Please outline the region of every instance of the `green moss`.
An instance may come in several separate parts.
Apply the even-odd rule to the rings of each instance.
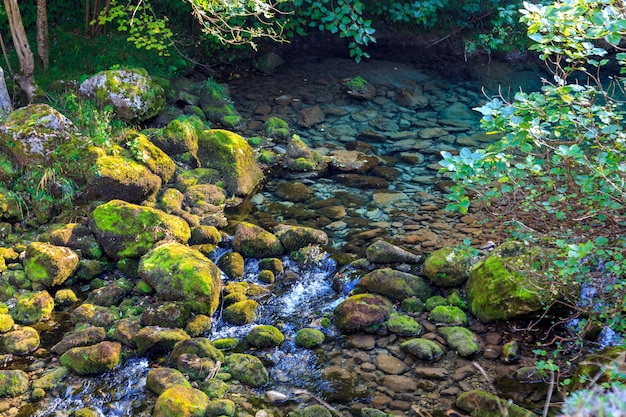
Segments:
[[[221,338],[213,341],[213,345],[217,348],[221,350],[230,350],[235,348],[235,347],[239,342],[239,340],[235,338]]]
[[[0,370],[0,397],[11,397],[23,394],[28,390],[29,382],[28,375],[24,372],[20,370]]]
[[[270,137],[281,139],[286,139],[290,136],[289,126],[287,122],[277,117],[271,117],[265,121],[264,126],[265,133]]]
[[[269,375],[262,363],[257,357],[247,354],[233,353],[226,358],[225,365],[227,369],[234,379],[236,379],[245,384],[255,387],[260,387],[267,384],[269,381]]]
[[[309,349],[314,349],[320,346],[324,343],[325,339],[325,335],[319,330],[311,328],[303,328],[298,331],[295,338],[295,342],[297,346],[302,347]]]
[[[407,315],[398,313],[392,313],[388,321],[387,328],[392,332],[398,335],[403,336],[416,336],[420,334],[422,329],[420,325],[411,317]]]
[[[347,82],[346,87],[348,90],[360,93],[363,93],[367,87],[368,83],[365,79],[360,76],[355,76],[357,77],[352,78]]]
[[[252,322],[256,314],[256,311],[259,305],[256,301],[252,300],[244,300],[235,303],[227,307],[224,311],[224,319],[229,322],[236,325],[242,325],[247,324]]]
[[[440,324],[459,325],[463,325],[467,323],[467,317],[465,313],[459,308],[455,306],[439,305],[434,308],[430,313],[429,320],[435,323]]]
[[[406,341],[400,344],[400,349],[419,359],[432,361],[433,360],[437,360],[443,356],[444,352],[441,346],[432,340],[420,338],[415,338]]]
[[[15,323],[14,322],[13,318],[8,314],[4,313],[0,313],[0,333],[4,333],[12,329]]]
[[[280,345],[285,339],[285,337],[279,329],[270,325],[260,325],[255,327],[247,334],[247,341],[252,347],[263,348],[274,347]]]

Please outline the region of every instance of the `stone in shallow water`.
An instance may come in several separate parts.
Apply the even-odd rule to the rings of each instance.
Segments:
[[[373,263],[419,263],[421,259],[421,256],[409,252],[404,249],[383,240],[379,240],[367,247],[366,254],[368,260]]]
[[[3,342],[3,352],[6,353],[20,355],[25,355],[36,350],[39,346],[40,342],[40,338],[38,332],[33,328],[27,326],[4,334],[2,338]]]
[[[388,374],[397,375],[404,373],[408,367],[406,363],[399,359],[393,356],[386,354],[382,354],[377,356],[376,355],[375,363],[377,368],[381,371]]]
[[[444,352],[441,346],[434,341],[422,338],[415,338],[403,342],[400,346],[402,350],[419,359],[431,361],[441,358]]]

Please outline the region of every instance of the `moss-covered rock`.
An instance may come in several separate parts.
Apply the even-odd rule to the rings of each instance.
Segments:
[[[140,157],[143,164],[154,174],[160,177],[163,185],[169,183],[173,176],[176,168],[175,162],[161,149],[150,141],[146,135],[129,130],[121,141],[125,141],[127,146],[132,146],[132,152],[137,153]]]
[[[158,398],[152,413],[152,417],[205,417],[206,409],[209,401],[207,395],[198,389],[191,388],[180,385],[176,385],[163,391]]]
[[[382,240],[378,240],[366,248],[366,256],[369,261],[376,264],[403,263],[419,263],[421,260],[421,256],[412,253],[402,248]]]
[[[272,271],[268,270],[261,270],[258,275],[258,280],[261,282],[266,284],[270,284],[274,283],[276,278],[274,273]]]
[[[0,397],[14,397],[25,393],[29,387],[29,380],[28,376],[24,371],[18,370],[0,370]]]
[[[183,386],[188,388],[192,388],[190,383],[181,372],[175,369],[164,367],[158,367],[160,368],[151,369],[148,373],[146,380],[146,385],[149,390],[158,395],[162,394],[166,390],[174,386]]]
[[[387,320],[394,311],[393,304],[385,297],[375,294],[358,294],[350,297],[343,301],[334,309],[334,322],[341,331],[345,333],[351,333],[359,331],[374,331]]]
[[[267,384],[269,381],[269,375],[266,369],[258,358],[249,354],[233,353],[228,356],[225,361],[225,365],[233,378],[245,384],[255,387],[260,387]]]
[[[49,233],[40,236],[40,240],[49,242],[54,245],[67,247],[75,251],[80,252],[81,256],[91,259],[96,259],[101,257],[103,253],[101,248],[96,239],[92,231],[85,225],[78,223],[68,223],[56,228]]]
[[[220,338],[213,341],[213,345],[218,349],[223,350],[231,350],[235,348],[239,342],[240,341],[236,338],[228,337],[230,338]]]
[[[51,352],[61,355],[71,348],[85,346],[89,346],[104,341],[106,337],[106,332],[104,328],[100,327],[89,327],[87,328],[78,330],[74,332],[65,334],[61,341],[60,341],[51,348]]]
[[[179,356],[186,354],[194,354],[201,358],[208,358],[214,361],[224,362],[224,354],[214,346],[212,342],[205,338],[199,337],[197,338],[189,338],[176,343],[170,355],[170,362],[175,365],[178,361]]]
[[[282,139],[286,139],[290,136],[290,132],[288,123],[282,119],[277,117],[269,117],[264,123],[264,133],[271,138]]]
[[[49,391],[56,387],[67,375],[69,371],[68,367],[63,366],[59,366],[54,368],[50,369],[45,372],[39,377],[33,381],[32,386],[33,390],[39,388],[44,390]]]
[[[8,314],[4,313],[0,313],[0,333],[5,333],[13,328],[14,324],[15,324],[13,318]]]
[[[481,351],[481,343],[479,337],[466,328],[457,326],[450,327],[443,327],[438,329],[438,331],[446,341],[449,346],[456,351],[463,357],[471,357]]]
[[[280,241],[275,235],[256,225],[246,222],[240,222],[237,226],[235,232],[232,245],[234,250],[238,252],[245,257],[254,257],[259,258],[274,257],[282,255],[284,251],[284,247]]]
[[[569,388],[571,392],[587,388],[592,380],[596,385],[603,384],[622,384],[626,383],[626,349],[622,346],[611,346],[594,353],[586,356],[578,365],[572,378],[572,382]]]
[[[414,338],[401,343],[400,347],[402,350],[419,359],[431,361],[437,360],[443,356],[444,351],[440,345],[432,340],[420,338]]]
[[[297,346],[302,347],[308,349],[314,349],[322,345],[325,340],[325,336],[323,332],[317,329],[311,328],[303,328],[298,331],[295,338],[295,342]]]
[[[54,298],[55,305],[63,306],[67,306],[76,303],[78,300],[78,298],[72,289],[62,289],[57,291],[56,292]]]
[[[16,307],[12,313],[15,321],[24,324],[34,324],[40,321],[51,318],[54,307],[54,300],[46,290],[33,293],[31,292],[25,292],[18,297]]]
[[[255,160],[253,150],[244,138],[237,134],[226,130],[214,129],[203,131],[199,139],[199,145],[198,156],[203,166],[207,166],[219,170],[224,180],[225,188],[232,195],[244,196],[251,193],[265,176]]]
[[[418,313],[424,311],[425,307],[424,301],[417,297],[413,296],[414,297],[409,297],[402,300],[401,305],[402,310],[407,313]]]
[[[250,345],[257,348],[266,348],[279,346],[285,339],[284,334],[276,327],[269,325],[259,325],[251,329],[247,336],[247,340]]]
[[[165,93],[163,88],[151,78],[144,69],[118,69],[99,72],[84,81],[79,88],[79,94],[85,97],[95,99],[101,106],[112,105],[115,111],[116,116],[127,122],[142,122],[155,116],[165,107]]]
[[[227,252],[220,257],[217,262],[217,265],[224,274],[228,277],[232,279],[239,279],[243,278],[244,274],[244,259],[242,255],[237,252]]]
[[[86,303],[84,303],[74,309],[70,315],[72,322],[77,325],[86,324],[97,327],[109,328],[113,326],[117,318],[119,317],[115,309]]]
[[[436,307],[440,306],[444,306],[448,304],[447,299],[444,297],[440,295],[436,295],[429,298],[425,301],[425,307],[428,312],[433,311]]]
[[[291,172],[312,175],[317,175],[318,173],[326,168],[325,160],[319,153],[310,149],[307,144],[303,142],[301,138],[297,135],[293,135],[289,140],[287,144],[285,155],[282,162],[283,167]]]
[[[212,399],[221,397],[225,395],[230,388],[229,384],[219,379],[213,378],[215,379],[208,379],[200,382],[200,389],[207,394],[208,397]]]
[[[429,315],[429,319],[433,322],[438,324],[457,325],[463,325],[467,324],[467,317],[465,313],[459,308],[454,306],[439,305],[432,310]]]
[[[36,329],[26,326],[6,333],[2,336],[3,348],[3,352],[6,353],[18,355],[25,355],[35,351],[40,346],[40,338]]]
[[[91,346],[73,348],[67,351],[61,356],[60,361],[61,365],[66,366],[75,373],[79,375],[97,375],[113,369],[119,365],[121,358],[121,343],[105,341]]]
[[[137,258],[143,255],[157,242],[167,238],[174,238],[183,243],[187,242],[190,237],[190,230],[188,225],[184,220],[155,209],[128,203],[120,200],[114,200],[96,207],[90,215],[89,223],[99,242],[108,256],[116,260],[123,258]]]
[[[197,160],[198,141],[199,133],[209,128],[198,116],[182,116],[171,121],[165,128],[148,131],[149,139],[157,146],[169,155],[177,155],[188,154],[192,155],[194,160]]]
[[[444,247],[433,252],[424,262],[423,271],[424,276],[436,285],[446,287],[454,287],[459,285],[465,281],[468,277],[471,264],[471,255],[465,250],[459,248],[449,247]]]
[[[275,236],[279,239],[283,246],[288,251],[292,251],[300,249],[310,245],[321,245],[323,246],[328,244],[328,237],[326,233],[320,230],[314,228],[302,226],[283,224],[281,224],[274,227],[273,232]]]
[[[156,247],[141,258],[138,270],[139,276],[151,285],[159,296],[167,300],[180,302],[189,307],[192,312],[211,315],[215,312],[218,306],[221,287],[221,277],[219,269],[214,263],[198,251],[179,243],[171,242]]]
[[[175,328],[183,328],[190,318],[192,313],[185,303],[177,302],[155,302],[145,309],[141,315],[141,324],[144,326],[157,326]]]
[[[200,105],[204,114],[209,121],[216,123],[228,128],[233,128],[240,124],[243,119],[235,109],[226,86],[215,81],[210,78],[198,86],[199,88]]]
[[[79,258],[77,254],[69,248],[42,242],[33,242],[28,245],[25,254],[24,263],[24,267],[26,275],[36,289],[51,288],[49,287],[60,285],[72,275],[76,271],[79,262]]]
[[[164,328],[157,326],[147,326],[140,329],[135,338],[137,346],[137,351],[139,355],[160,353],[165,352],[170,352],[177,343],[190,338],[182,329],[176,329]]]
[[[235,404],[232,400],[228,399],[216,399],[209,402],[206,412],[206,417],[231,417],[235,415],[236,408]]]
[[[490,256],[480,262],[471,269],[470,276],[466,285],[466,295],[470,311],[480,320],[486,323],[498,320],[505,320],[517,317],[523,317],[535,314],[541,311],[553,301],[555,296],[548,286],[539,282],[534,277],[522,272],[532,269],[532,259],[525,256],[511,257]]]
[[[133,349],[136,349],[136,336],[141,327],[138,319],[134,318],[127,318],[119,320],[115,324],[115,328],[112,336],[113,340],[117,341]]]
[[[191,237],[189,241],[189,245],[205,244],[218,245],[222,240],[221,234],[217,228],[213,226],[198,225],[198,226],[191,228]]]
[[[302,409],[298,410],[293,410],[286,415],[289,417],[332,417],[332,413],[325,407],[321,405],[315,404],[314,405],[308,406]]]
[[[471,390],[465,392],[458,396],[455,402],[456,407],[470,414],[471,417],[500,417],[504,414],[502,410],[506,410],[508,417],[526,417],[536,415],[531,411],[520,407],[494,395],[481,390]]]
[[[405,314],[396,313],[392,313],[388,321],[387,326],[390,331],[400,336],[416,336],[420,334],[422,330],[421,325],[411,317]]]
[[[190,335],[193,338],[199,336],[204,333],[208,333],[212,327],[212,318],[203,314],[199,314],[194,316],[188,320],[184,329],[186,333]]]
[[[251,323],[254,319],[259,305],[255,300],[246,299],[234,303],[225,308],[224,313],[224,319],[230,323],[236,325],[242,325]]]
[[[361,292],[368,292],[382,295],[394,300],[400,301],[409,297],[415,296],[423,300],[425,300],[431,296],[432,290],[425,280],[415,275],[387,268],[377,269],[365,275],[359,280],[355,289]]]

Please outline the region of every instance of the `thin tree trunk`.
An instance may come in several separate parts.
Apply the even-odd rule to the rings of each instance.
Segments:
[[[47,70],[49,65],[48,31],[47,12],[47,6],[46,4],[47,0],[37,0],[37,46],[38,54],[42,62],[44,70]]]
[[[0,117],[3,117],[10,113],[13,109],[11,99],[9,94],[4,76],[4,72],[1,66],[0,68]]]
[[[92,26],[92,36],[96,36],[99,32],[100,26],[98,22],[98,17],[100,5],[99,4],[99,0],[94,0],[94,4],[92,14],[92,20],[96,22]]]
[[[85,0],[85,33],[89,33],[90,19],[90,6],[91,0]]]
[[[16,0],[4,0],[4,4],[8,17],[10,29],[13,41],[20,64],[21,69],[19,73],[14,76],[17,83],[24,92],[28,103],[32,102],[35,92],[37,89],[34,78],[34,57],[27,39],[18,5]]]

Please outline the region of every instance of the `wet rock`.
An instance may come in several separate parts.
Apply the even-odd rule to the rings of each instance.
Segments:
[[[494,395],[480,390],[472,390],[463,393],[457,397],[455,404],[458,408],[466,412],[487,417],[495,417],[503,415],[501,410],[506,409],[508,417],[524,417],[535,415],[531,411],[520,407],[514,404],[509,404],[509,402]]]
[[[121,343],[134,349],[136,349],[136,342],[135,337],[141,327],[139,322],[140,321],[134,318],[127,318],[119,320],[116,324],[115,329],[113,335],[113,339]]]
[[[325,407],[321,405],[316,404],[304,408],[300,410],[295,410],[288,413],[286,417],[332,417],[331,412]]]
[[[224,313],[224,319],[230,323],[237,325],[242,325],[250,323],[254,320],[259,304],[253,300],[248,299],[240,301],[234,303],[225,308]]]
[[[332,365],[322,369],[322,377],[324,381],[324,390],[322,395],[330,401],[344,403],[350,402],[356,399],[363,398],[367,393],[366,387],[360,383],[359,378],[354,369],[347,369],[340,366]]]
[[[3,353],[6,353],[20,355],[25,355],[35,351],[40,346],[40,338],[36,329],[26,326],[6,333],[2,336],[3,348]]]
[[[339,150],[335,150],[328,155],[329,167],[341,172],[352,173],[365,173],[378,165],[378,160],[374,157],[368,156],[359,151]]]
[[[229,384],[219,379],[206,379],[200,382],[200,389],[207,394],[209,398],[219,398],[225,395],[228,390],[229,390],[230,386]]]
[[[419,263],[422,257],[409,252],[397,246],[383,240],[379,240],[368,246],[366,254],[368,260],[373,263],[385,264],[390,263]]]
[[[158,395],[162,394],[166,390],[174,386],[183,386],[191,389],[191,385],[185,376],[179,371],[175,369],[163,367],[160,367],[155,369],[151,369],[148,373],[146,380],[146,385],[149,390]]]
[[[516,363],[519,359],[519,348],[520,350],[519,343],[515,340],[505,343],[502,347],[501,358],[504,363]]]
[[[191,338],[182,329],[173,329],[163,328],[156,326],[147,326],[140,329],[135,338],[137,346],[137,353],[140,355],[171,351],[176,343]]]
[[[373,335],[365,334],[356,334],[348,337],[347,342],[352,348],[362,350],[369,350],[373,349],[376,345],[376,340]]]
[[[242,255],[237,252],[228,252],[221,256],[217,261],[217,265],[224,274],[228,277],[232,279],[241,279],[244,275],[244,259]]]
[[[246,257],[255,257],[260,258],[280,256],[284,252],[284,248],[279,239],[273,234],[258,226],[246,222],[242,222],[237,225],[232,245],[234,250]]]
[[[267,348],[279,346],[285,339],[284,334],[276,327],[269,325],[260,325],[254,327],[248,334],[246,338],[250,345],[257,348]]]
[[[67,247],[75,251],[80,251],[81,256],[93,259],[98,258],[102,256],[102,249],[96,240],[95,236],[91,230],[85,225],[77,223],[69,223],[52,231],[47,235],[40,236],[41,240],[47,240],[50,244],[58,246]]]
[[[201,215],[213,213],[221,210],[220,205],[224,204],[226,198],[225,191],[221,188],[212,184],[200,184],[190,186],[184,191],[183,208],[194,214]]]
[[[376,356],[375,360],[375,364],[378,370],[388,374],[397,375],[404,373],[408,368],[405,362],[393,356],[386,354],[381,354]]]
[[[202,381],[210,376],[213,371],[218,369],[214,361],[208,358],[202,358],[195,354],[185,353],[177,357],[176,365],[177,369],[184,373],[191,381]]]
[[[16,307],[13,313],[13,317],[16,322],[24,324],[34,324],[51,318],[54,307],[54,301],[47,291],[34,292],[25,292],[18,297]]]
[[[460,120],[467,120],[473,122],[475,122],[477,118],[477,113],[472,111],[468,106],[464,104],[459,102],[455,102],[446,107],[441,113],[441,119]]]
[[[274,234],[280,241],[285,249],[289,252],[303,248],[309,245],[328,245],[328,237],[324,231],[308,227],[295,225],[279,224],[273,228]]]
[[[378,379],[379,384],[387,388],[395,393],[405,393],[414,392],[417,388],[417,383],[416,379],[407,376],[399,375],[385,375]]]
[[[429,320],[437,324],[456,325],[456,326],[463,325],[467,324],[467,317],[465,313],[459,308],[454,306],[439,305],[432,310],[429,315]]]
[[[333,177],[340,183],[352,187],[364,189],[381,189],[389,187],[389,183],[386,179],[378,177],[348,173],[346,174],[340,174]]]
[[[419,133],[420,138],[425,139],[429,139],[440,138],[440,137],[448,135],[448,131],[438,127],[434,127],[432,128],[428,128],[422,129]]]
[[[387,326],[390,331],[400,336],[416,336],[420,334],[422,330],[420,324],[416,322],[413,318],[407,315],[398,313],[392,313],[388,321]]]
[[[70,289],[63,289],[59,290],[55,293],[54,302],[55,300],[55,305],[64,306],[70,305],[76,303],[78,299],[75,293]]]
[[[286,402],[289,398],[289,396],[281,392],[272,390],[265,391],[265,395],[270,402],[270,403],[275,404],[280,404]]]
[[[211,317],[201,314],[199,314],[192,317],[187,323],[184,329],[186,333],[190,335],[193,338],[199,336],[204,333],[208,333],[212,327],[212,321]]]
[[[351,333],[359,331],[375,331],[377,327],[386,321],[394,310],[393,306],[389,300],[382,296],[374,294],[359,294],[350,297],[343,301],[335,308],[334,315],[334,319],[335,323],[340,330],[345,333]]]
[[[161,129],[148,130],[148,137],[153,143],[169,155],[180,155],[187,154],[192,156],[192,159],[197,159],[198,141],[198,134],[209,127],[197,116],[194,115],[190,116],[181,116],[169,122],[167,126]]]
[[[121,344],[116,342],[111,342],[106,341],[90,346],[73,348],[67,351],[61,356],[60,361],[61,365],[66,366],[78,375],[97,375],[113,369],[119,365],[121,357]]]
[[[167,300],[181,302],[193,312],[210,315],[214,313],[218,306],[221,287],[221,277],[219,269],[214,263],[198,251],[179,243],[171,242],[156,247],[148,252],[141,258],[138,270],[139,276],[151,285],[159,296]]]
[[[419,313],[425,310],[425,304],[420,298],[412,296],[414,297],[409,297],[402,300],[401,305],[402,310],[408,313]]]
[[[104,341],[106,337],[105,329],[101,327],[91,327],[84,329],[75,331],[75,332],[64,335],[63,339],[56,344],[51,348],[51,352],[61,355],[71,348],[85,346],[89,346]]]
[[[170,361],[173,365],[178,362],[178,357],[184,354],[193,354],[200,358],[207,358],[216,361],[224,362],[224,356],[222,352],[215,347],[211,341],[206,338],[197,337],[195,338],[190,338],[182,340],[176,343],[170,355]]]
[[[39,377],[33,381],[32,386],[33,389],[42,389],[46,391],[49,391],[56,387],[67,375],[69,371],[68,367],[62,366],[61,366],[48,370]]]
[[[263,283],[270,284],[274,283],[275,281],[275,276],[273,272],[269,270],[261,270],[258,275],[258,280]]]
[[[86,303],[85,302],[71,312],[70,317],[74,324],[88,324],[92,326],[108,328],[112,327],[117,318],[117,314],[109,308]]]
[[[409,297],[415,296],[423,300],[427,299],[432,294],[432,290],[423,279],[415,275],[387,268],[381,268],[373,271],[367,274],[360,279],[357,284],[356,289],[362,292],[369,292],[386,296],[394,300],[400,301]]]
[[[306,185],[300,182],[282,182],[278,184],[276,191],[277,196],[282,199],[293,202],[302,202],[307,200],[313,197],[313,191]]]
[[[189,245],[206,244],[216,245],[221,242],[222,238],[221,234],[215,226],[199,225],[191,228],[191,237],[189,241]]]
[[[121,304],[128,291],[125,286],[118,282],[114,282],[94,290],[90,293],[86,300],[87,303],[99,305],[107,307]]]
[[[216,399],[209,402],[205,416],[208,417],[233,417],[235,414],[235,404],[232,400],[228,399]]]
[[[66,280],[76,271],[79,261],[78,255],[69,248],[42,242],[31,242],[26,249],[24,260],[24,269],[27,277],[33,284],[33,289],[38,289],[49,288],[53,286],[61,285]]]
[[[318,173],[326,168],[326,164],[322,155],[315,151],[312,151],[297,135],[293,135],[287,144],[285,155],[282,163],[284,168],[294,175],[302,174],[302,176],[316,176]]]
[[[447,327],[439,328],[438,332],[439,332],[449,346],[456,351],[463,357],[471,357],[481,351],[480,340],[473,332],[463,327],[453,326],[451,327]]]
[[[465,281],[469,275],[469,270],[471,266],[471,255],[463,249],[450,247],[444,247],[433,252],[426,260],[423,267],[423,275],[435,284],[446,287],[454,287],[459,285]]]
[[[260,387],[267,384],[269,381],[269,375],[262,363],[257,357],[247,354],[233,353],[228,356],[224,362],[233,378],[245,384],[255,387]]]
[[[307,107],[300,110],[298,114],[298,122],[301,127],[309,128],[324,121],[325,119],[325,115],[318,104],[313,106]]]
[[[440,295],[435,295],[435,296],[428,298],[425,303],[425,306],[428,311],[433,311],[436,307],[440,306],[444,306],[448,304],[448,303],[447,299]]]
[[[317,329],[309,328],[303,328],[298,331],[295,338],[295,342],[297,346],[302,347],[309,349],[314,349],[322,345],[325,340],[325,336],[323,332]]]
[[[381,143],[387,141],[387,136],[380,132],[375,131],[371,129],[365,129],[357,134],[356,137],[358,140],[366,142]]]
[[[158,302],[152,304],[144,310],[141,316],[141,326],[157,326],[175,328],[182,328],[188,321],[192,314],[188,307],[183,303],[177,302]]]
[[[444,368],[428,367],[417,367],[413,369],[414,374],[419,378],[422,378],[434,380],[446,380],[449,378],[449,374],[448,370]]]
[[[5,333],[12,329],[15,323],[14,322],[13,318],[8,314],[4,313],[0,313],[0,333]]]
[[[186,387],[181,385],[177,385],[167,389],[160,394],[156,402],[154,409],[152,413],[152,417],[204,417],[209,401],[207,395],[203,392],[197,389]]]
[[[119,200],[114,200],[96,207],[90,215],[90,228],[95,234],[99,242],[108,256],[116,260],[127,257],[142,257],[155,243],[168,237],[172,237],[184,243],[190,239],[190,230],[188,224],[180,218],[152,208],[132,204]]]
[[[0,370],[0,397],[14,397],[25,393],[29,387],[29,380],[28,376],[24,371],[18,370]]]
[[[441,358],[444,352],[441,346],[434,341],[422,338],[415,338],[403,342],[400,346],[402,350],[419,359],[430,361],[437,360]]]

